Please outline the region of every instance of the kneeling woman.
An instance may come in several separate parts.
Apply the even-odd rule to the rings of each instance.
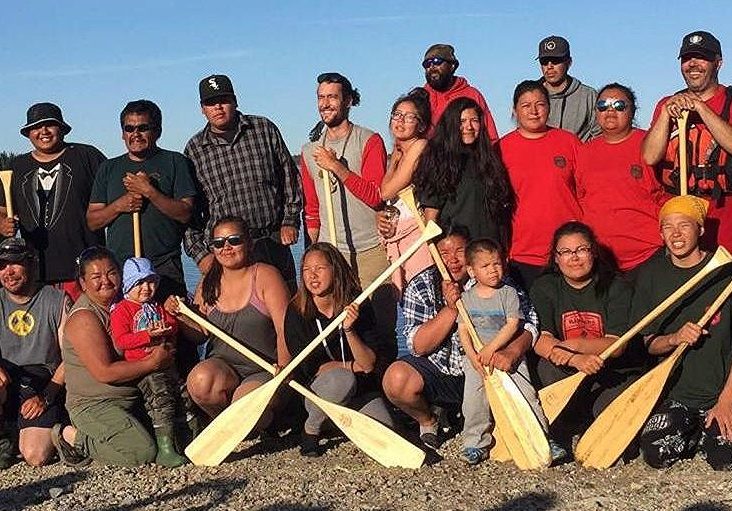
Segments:
[[[584,384],[552,426],[552,434],[557,441],[567,444],[573,434],[581,433],[597,415],[639,375],[643,359],[643,345],[632,340],[627,350],[618,350],[606,363],[598,355],[627,330],[632,289],[613,270],[600,254],[596,237],[587,225],[573,221],[561,225],[554,234],[550,252],[551,262],[544,274],[535,280],[530,293],[538,315],[542,331],[534,349],[540,357],[537,369],[540,386],[545,387],[581,370],[589,376],[590,383]]]
[[[299,367],[299,376],[315,393],[329,401],[355,408],[389,426],[394,425],[380,393],[380,380],[388,360],[383,354],[389,350],[388,344],[380,344],[375,325],[375,316],[368,301],[360,307],[350,303],[360,292],[358,280],[343,256],[328,243],[316,243],[308,248],[304,255],[301,268],[301,284],[286,313],[285,324],[287,346],[293,357],[301,351],[336,317],[344,310],[348,311],[346,319]],[[321,429],[326,417],[320,409],[306,400],[307,417],[301,447],[301,455],[318,456],[321,452],[318,442]]]

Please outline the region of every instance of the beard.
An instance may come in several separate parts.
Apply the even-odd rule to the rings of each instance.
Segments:
[[[442,92],[447,90],[452,84],[453,79],[453,75],[449,74],[445,74],[437,73],[438,76],[434,76],[433,77],[434,73],[426,72],[425,77],[428,84],[434,89]]]

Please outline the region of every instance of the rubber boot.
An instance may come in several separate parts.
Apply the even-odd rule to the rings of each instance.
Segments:
[[[173,439],[172,428],[155,428],[155,434],[157,445],[157,453],[155,463],[170,468],[178,467],[186,463],[187,459],[176,452]]]

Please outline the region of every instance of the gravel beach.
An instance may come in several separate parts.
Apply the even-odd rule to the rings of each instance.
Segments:
[[[459,439],[450,440],[440,452],[444,458],[417,471],[384,468],[369,459],[351,444],[337,439],[325,455],[316,459],[301,458],[294,440],[269,439],[265,441],[247,441],[221,466],[215,468],[188,466],[177,469],[149,466],[138,468],[110,468],[95,464],[78,471],[57,464],[35,470],[20,462],[0,474],[0,510],[85,510],[108,511],[167,510],[364,510],[478,510],[485,511],[576,510],[660,510],[713,511],[732,510],[732,478],[729,473],[713,472],[702,459],[681,462],[669,470],[658,471],[645,466],[640,460],[602,472],[583,469],[572,463],[540,472],[521,472],[511,464],[486,462],[476,467],[469,467],[459,459]]]

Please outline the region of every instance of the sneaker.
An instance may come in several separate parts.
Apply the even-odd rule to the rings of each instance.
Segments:
[[[551,439],[550,438],[549,444],[552,462],[553,465],[563,460],[568,457],[568,452],[562,445]]]
[[[437,434],[438,433],[428,431],[420,435],[420,439],[423,444],[427,447],[433,450],[440,449],[441,443]]]
[[[488,449],[484,448],[470,447],[465,447],[462,452],[463,459],[470,465],[476,465],[487,459],[489,455]]]
[[[92,460],[90,457],[86,456],[66,441],[63,437],[62,433],[64,425],[58,423],[53,426],[51,433],[51,440],[58,453],[59,457],[64,464],[73,468],[81,468],[90,464]]]
[[[307,457],[318,457],[322,454],[319,443],[319,435],[314,435],[303,432],[302,435],[300,445],[300,455]]]

